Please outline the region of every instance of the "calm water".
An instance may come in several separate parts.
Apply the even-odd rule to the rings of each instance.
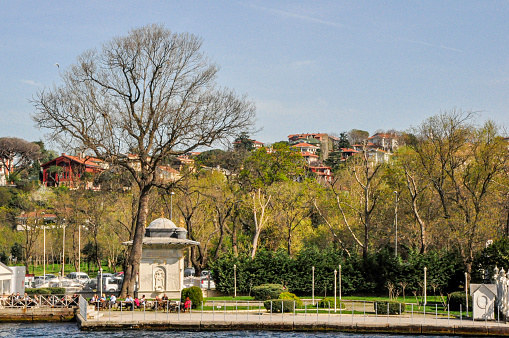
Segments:
[[[316,338],[325,337],[382,337],[386,338],[423,337],[434,337],[432,336],[422,336],[367,334],[333,333],[313,333],[291,332],[248,331],[201,332],[167,331],[109,331],[103,333],[109,337],[135,338],[157,336],[158,338],[167,337],[178,337],[201,338],[210,337],[212,334],[215,338],[248,337],[292,338],[295,337]],[[22,324],[12,323],[4,324],[0,323],[0,337],[68,337],[95,337],[102,333],[97,332],[80,332],[75,323],[58,323]],[[458,337],[456,336],[446,336],[449,337]]]

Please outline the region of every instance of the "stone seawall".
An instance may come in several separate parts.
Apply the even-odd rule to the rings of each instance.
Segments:
[[[275,322],[250,322],[228,321],[188,321],[184,320],[164,321],[85,321],[79,313],[76,317],[80,329],[84,331],[152,330],[167,331],[218,331],[251,330],[313,332],[339,332],[362,333],[386,333],[409,334],[440,335],[485,336],[509,336],[509,327],[505,324],[501,326],[459,326],[453,325],[449,326],[414,324],[407,325],[382,323],[302,323],[273,321]]]
[[[0,309],[0,322],[58,322],[73,321],[78,310],[75,308],[8,308],[6,309]]]

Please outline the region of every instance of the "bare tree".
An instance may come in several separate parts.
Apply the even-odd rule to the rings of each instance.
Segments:
[[[254,104],[239,96],[232,90],[218,88],[214,80],[219,69],[200,51],[202,39],[187,33],[176,34],[159,25],[150,25],[131,30],[127,36],[117,37],[104,44],[101,51],[90,50],[79,56],[77,62],[62,74],[63,85],[45,89],[37,93],[33,101],[37,111],[33,118],[38,126],[51,130],[50,137],[64,146],[93,153],[97,158],[120,164],[128,170],[139,189],[137,213],[133,233],[133,241],[125,273],[125,281],[121,295],[134,291],[134,284],[139,267],[144,231],[148,213],[149,193],[153,187],[163,185],[156,181],[156,168],[165,158],[189,152],[199,147],[211,146],[214,142],[234,137],[241,132],[251,128],[255,112]],[[121,160],[120,154],[135,154],[138,164]]]

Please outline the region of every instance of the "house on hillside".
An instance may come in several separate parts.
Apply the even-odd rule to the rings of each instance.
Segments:
[[[192,171],[194,172],[195,170],[195,160],[191,158],[187,155],[181,155],[183,156],[178,156],[173,159],[172,160],[170,164],[171,167],[181,173],[183,169],[188,168]]]
[[[396,150],[398,148],[399,144],[399,136],[395,133],[377,133],[367,139],[371,142],[374,146],[383,150],[392,152]]]
[[[15,217],[16,225],[16,230],[18,231],[31,230],[32,225],[37,227],[49,224],[53,224],[57,222],[57,216],[51,212],[43,211],[33,211],[29,212],[23,212],[18,216]]]
[[[156,175],[158,182],[163,183],[167,183],[174,182],[181,178],[180,172],[176,170],[170,166],[164,166],[160,165],[162,166],[157,166],[156,171]]]
[[[307,166],[306,169],[311,172],[314,173],[319,181],[328,182],[332,182],[333,178],[331,167],[325,166]]]
[[[306,143],[311,145],[316,146],[320,149],[320,160],[326,160],[331,152],[338,149],[340,140],[339,138],[329,135],[325,133],[308,133],[304,134],[293,134],[288,136],[288,141],[292,147],[300,143]]]
[[[252,142],[252,150],[255,150],[264,147],[264,143],[256,140],[253,140],[249,139],[250,142]],[[240,145],[241,145],[242,142],[240,140],[238,141],[233,142],[234,148],[235,148]]]
[[[300,142],[291,146],[293,148],[297,149],[304,158],[307,164],[311,164],[319,161],[319,157],[317,153],[320,148],[319,146],[304,142]]]
[[[379,149],[368,149],[367,151],[367,155],[369,160],[376,164],[383,163],[387,163],[390,161],[391,153],[387,151]]]
[[[76,156],[67,155],[63,152],[62,155],[52,160],[41,165],[43,173],[43,185],[51,187],[56,186],[66,186],[72,189],[76,189],[80,187],[80,183],[84,183],[84,179],[87,174],[95,175],[100,173],[109,168],[107,163],[93,157],[80,155]],[[89,189],[93,188],[92,182],[86,182],[84,188]]]
[[[344,161],[345,161],[350,157],[356,154],[360,153],[360,151],[350,148],[342,148],[340,149],[341,155],[341,160]]]

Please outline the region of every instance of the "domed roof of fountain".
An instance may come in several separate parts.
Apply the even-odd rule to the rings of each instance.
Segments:
[[[158,218],[154,220],[147,226],[147,228],[154,229],[168,229],[177,228],[177,226],[170,220],[166,218]]]

